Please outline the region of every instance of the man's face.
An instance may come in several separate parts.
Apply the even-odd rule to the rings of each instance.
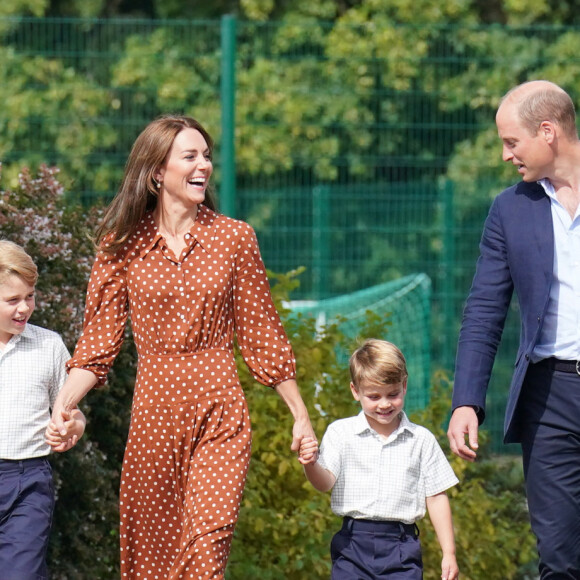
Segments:
[[[496,116],[496,122],[499,136],[503,143],[502,156],[503,160],[516,166],[519,174],[525,182],[533,182],[546,177],[550,177],[553,159],[553,152],[549,144],[546,140],[544,132],[539,127],[535,134],[531,133],[529,129],[524,126],[517,112],[516,106],[509,102],[501,104]]]

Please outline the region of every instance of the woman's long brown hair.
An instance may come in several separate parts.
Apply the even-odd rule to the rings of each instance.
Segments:
[[[157,202],[157,191],[154,175],[165,163],[177,134],[187,128],[193,128],[200,132],[204,138],[212,156],[214,144],[212,138],[198,121],[186,116],[166,115],[151,122],[135,140],[126,164],[124,176],[119,190],[106,210],[102,221],[96,232],[96,244],[98,248],[113,255],[129,239],[136,230],[137,226],[146,213],[155,209]],[[215,211],[216,206],[212,191],[207,190],[204,205]]]

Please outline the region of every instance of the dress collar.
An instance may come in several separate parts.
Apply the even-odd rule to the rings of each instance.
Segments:
[[[213,225],[218,216],[218,214],[204,205],[200,204],[195,222],[185,236],[192,239],[205,251],[209,253],[213,236]],[[140,254],[141,259],[148,254],[163,240],[163,236],[158,231],[152,212],[148,212],[144,217],[139,227],[144,229],[143,238],[152,240],[143,248]]]

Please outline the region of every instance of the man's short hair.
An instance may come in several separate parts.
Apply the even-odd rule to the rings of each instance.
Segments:
[[[554,83],[544,82],[537,90],[525,91],[526,83],[519,85],[508,92],[501,101],[511,100],[515,105],[522,124],[532,135],[536,134],[542,121],[550,121],[560,126],[566,136],[570,139],[578,139],[578,133],[576,125],[576,116],[574,103],[566,91]]]

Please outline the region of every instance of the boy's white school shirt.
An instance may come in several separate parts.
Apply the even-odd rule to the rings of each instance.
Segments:
[[[0,459],[17,460],[47,456],[51,448],[44,442],[44,434],[50,419],[50,410],[66,377],[65,364],[70,355],[60,336],[55,332],[28,323],[22,333],[13,336],[0,353]]]
[[[330,424],[322,440],[318,463],[335,475],[336,481],[332,490],[331,507],[335,514],[355,518],[398,521],[411,524],[424,516],[426,511],[426,497],[438,494],[457,484],[458,480],[435,437],[428,429],[410,422],[405,413],[401,413],[401,425],[386,439],[370,427],[365,415],[362,411],[357,416],[338,420]]]

